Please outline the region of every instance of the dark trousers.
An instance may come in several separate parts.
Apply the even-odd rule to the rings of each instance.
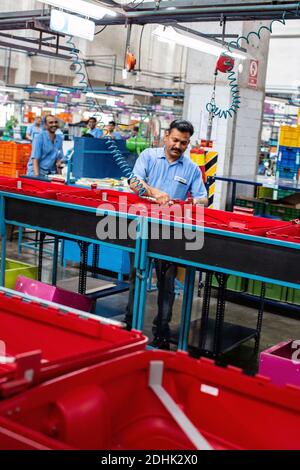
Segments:
[[[170,336],[170,332],[169,323],[172,317],[172,309],[175,297],[175,282],[177,271],[177,266],[170,262],[159,260],[155,260],[155,266],[157,278],[158,297],[157,300],[158,312],[153,322],[153,326],[152,330],[154,337],[164,338],[168,340]],[[130,254],[130,285],[129,298],[125,318],[127,323],[131,325],[132,321],[132,316],[135,287],[135,272],[133,260],[133,256]]]

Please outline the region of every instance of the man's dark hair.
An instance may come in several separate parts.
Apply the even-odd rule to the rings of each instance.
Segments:
[[[90,117],[88,120],[88,122],[91,120],[95,122],[97,122],[97,119],[94,117]]]
[[[57,117],[51,114],[49,114],[45,116],[44,118],[44,122],[46,125],[48,118],[55,118]]]
[[[190,135],[191,137],[194,133],[194,128],[190,121],[178,119],[171,122],[170,126],[168,130],[170,132],[173,130],[171,129],[176,129],[181,132],[188,132]]]
[[[109,124],[115,126],[116,126],[116,125],[115,121],[110,121]]]

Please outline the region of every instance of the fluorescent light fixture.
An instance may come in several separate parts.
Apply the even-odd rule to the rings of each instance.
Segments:
[[[69,14],[59,10],[54,9],[51,11],[51,15],[50,26],[51,30],[69,35],[79,37],[93,42],[95,31],[95,23],[87,19],[82,18],[78,16]]]
[[[115,12],[108,8],[100,6],[95,4],[84,0],[38,0],[42,3],[46,4],[62,9],[88,17],[100,20],[106,15],[114,17],[116,14]]]
[[[125,88],[112,86],[112,87],[109,88],[113,91],[115,91],[121,94],[131,94],[135,95],[148,96],[153,97],[153,93],[144,91],[142,90],[138,90],[129,88]]]
[[[265,99],[265,103],[277,105],[283,105],[287,104],[287,100],[286,100],[279,98],[272,98],[266,97]]]
[[[90,98],[101,99],[107,99],[108,95],[96,94],[97,93],[88,92],[87,94],[86,92],[86,97]]]
[[[86,97],[91,98],[99,99],[104,100],[109,100],[118,101],[119,98],[118,97],[107,94],[108,95],[102,94],[98,94],[90,92],[88,92],[87,94],[86,92]]]
[[[176,31],[173,27],[169,26],[167,27],[160,25],[151,33],[160,39],[158,40],[169,41],[175,43],[179,45],[213,55],[218,56],[222,53],[226,52],[233,57],[240,59],[245,59],[247,56],[247,54],[241,51],[229,53],[226,47],[218,44],[205,38],[200,37],[194,38],[185,34],[182,34]]]
[[[65,89],[62,87],[57,87],[49,85],[46,85],[41,83],[37,83],[36,88],[39,89],[47,91],[54,91],[58,93],[64,94],[68,94],[72,93],[70,91]]]
[[[9,92],[12,93],[20,93],[23,91],[20,89],[14,88],[4,87],[0,87],[0,91],[6,92],[9,93]]]

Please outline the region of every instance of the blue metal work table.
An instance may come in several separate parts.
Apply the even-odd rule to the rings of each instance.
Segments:
[[[78,292],[84,294],[86,290],[87,270],[87,252],[89,244],[93,244],[93,258],[92,275],[96,278],[99,255],[99,247],[103,244],[121,249],[134,254],[136,267],[138,262],[140,242],[138,231],[136,239],[118,237],[119,224],[125,224],[126,228],[129,224],[133,223],[139,226],[139,220],[136,216],[106,211],[99,211],[95,208],[63,203],[58,201],[26,196],[20,194],[5,192],[0,192],[1,203],[0,207],[1,213],[0,221],[1,225],[1,237],[2,241],[1,254],[0,287],[5,285],[5,266],[7,237],[5,225],[9,224],[19,227],[33,229],[40,233],[38,278],[41,279],[43,248],[44,240],[47,234],[54,236],[54,243],[52,267],[52,284],[56,286],[57,278],[57,272],[59,240],[72,240],[78,243],[81,251],[79,277]],[[117,236],[115,240],[99,240],[96,231],[98,223],[106,216],[117,221]],[[107,292],[101,292],[101,297],[113,293],[123,292],[129,288],[127,283],[119,282],[116,287],[111,289]]]
[[[135,254],[136,280],[133,314],[133,327],[142,331],[147,292],[148,274],[152,259],[162,259],[187,268],[184,289],[178,347],[183,350],[187,350],[194,290],[195,270],[206,271],[206,284],[204,294],[199,343],[199,348],[204,354],[217,356],[252,338],[255,338],[257,349],[261,330],[264,300],[264,283],[268,282],[293,288],[300,288],[299,262],[300,258],[300,244],[291,243],[248,235],[154,219],[138,217],[117,212],[104,211],[98,212],[93,208],[5,192],[0,192],[1,204],[1,233],[2,239],[0,285],[5,285],[6,224],[32,228],[43,234],[48,233],[54,236],[56,241],[54,248],[52,283],[56,284],[56,273],[58,253],[58,239],[67,239],[79,241],[82,251],[81,268],[79,282],[79,293],[85,293],[84,267],[86,263],[86,245],[92,243],[97,247],[102,244],[107,244]],[[227,278],[230,274],[262,281],[261,303],[259,309],[256,329],[245,328],[241,326],[229,324],[224,322],[225,306],[225,294]],[[134,221],[138,228],[136,237],[121,238],[117,227],[115,239],[100,241],[97,236],[96,229],[98,222],[107,215],[111,221],[125,223],[127,228]],[[213,273],[217,273],[219,288],[215,321],[208,319],[212,277]],[[204,235],[204,243],[202,249],[186,250],[186,243],[191,241],[196,234]],[[170,237],[165,237],[163,231],[170,228]]]
[[[297,192],[300,192],[300,182],[296,182],[292,180],[284,179],[279,179],[267,178],[263,176],[258,176],[254,179],[242,176],[213,176],[215,177],[210,177],[211,181],[221,181],[233,184],[232,185],[231,196],[229,211],[233,211],[233,207],[235,203],[236,197],[236,188],[237,184],[249,185],[256,187],[264,187],[273,189],[278,190],[285,190]]]
[[[300,257],[300,245],[259,237],[188,225],[184,225],[184,236],[180,238],[176,232],[183,230],[179,223],[171,223],[171,239],[165,239],[161,237],[157,240],[151,238],[151,224],[154,224],[154,234],[158,229],[155,225],[159,224],[159,232],[162,233],[163,227],[169,223],[155,219],[143,219],[142,235],[138,274],[139,282],[139,315],[134,326],[142,331],[147,289],[147,274],[152,259],[162,259],[186,267],[187,271],[185,280],[183,301],[178,345],[179,349],[187,350],[194,290],[195,272],[199,269],[206,272],[206,284],[204,294],[198,350],[215,357],[230,350],[251,338],[255,338],[255,350],[258,350],[261,329],[262,325],[265,290],[265,281],[294,288],[300,289],[299,261]],[[256,329],[245,328],[241,326],[229,324],[224,322],[225,306],[225,295],[227,278],[230,274],[262,281],[262,287]],[[215,273],[219,283],[219,288],[215,320],[209,320],[209,311],[213,273]],[[204,244],[202,249],[194,251],[185,251],[185,244],[192,239],[192,233],[204,231]]]

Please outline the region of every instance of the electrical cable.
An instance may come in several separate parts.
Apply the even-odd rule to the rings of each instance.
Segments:
[[[136,2],[138,0],[134,0],[128,4],[127,3],[127,7],[134,9],[138,8],[139,6],[143,4],[145,0],[141,0],[137,5]]]
[[[106,29],[108,25],[105,25],[103,28],[95,33],[95,36],[101,33]]]
[[[240,97],[236,71],[235,73],[232,67],[226,71],[230,89],[231,99],[231,104],[229,108],[225,109],[219,108],[215,103],[215,88],[214,86],[212,97],[210,102],[206,104],[206,110],[210,113],[215,117],[224,118],[232,117],[237,111],[240,107]],[[250,38],[253,36],[261,40],[263,31],[267,31],[272,35],[274,23],[278,22],[285,26],[286,22],[286,16],[290,11],[284,11],[282,16],[280,19],[276,19],[271,22],[269,26],[264,25],[260,27],[258,31],[252,31],[247,34],[247,36],[239,36],[237,40],[231,41],[227,44],[228,53],[232,53],[233,47],[238,50],[242,47],[240,43],[244,41],[250,46]],[[296,9],[295,16],[298,16],[299,11],[300,7],[300,3],[299,1]],[[225,65],[230,66],[229,62],[225,62]],[[228,60],[230,57],[228,54]]]
[[[135,176],[126,160],[123,156],[116,143],[109,135],[105,142],[115,161],[125,176],[135,187],[138,192],[139,196],[143,196],[145,194],[146,190],[140,180]],[[75,74],[79,79],[79,83],[82,87],[84,92],[90,90],[94,93],[88,73],[86,68],[80,59],[73,40],[73,36],[69,36],[67,43],[72,48],[71,53],[72,63],[75,68]],[[89,96],[86,101],[89,109],[93,112],[96,108],[96,112],[103,113],[103,110],[95,97]],[[105,125],[100,114],[100,128],[104,133]]]
[[[139,59],[138,70],[140,73],[141,69],[141,56],[142,42],[143,36],[145,25],[143,25],[142,28],[140,36],[139,47]]]

